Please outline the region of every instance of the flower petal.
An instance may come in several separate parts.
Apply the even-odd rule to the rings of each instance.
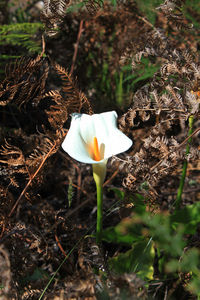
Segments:
[[[130,139],[123,133],[117,128],[117,113],[114,111],[110,111],[112,112],[107,112],[99,114],[93,115],[93,120],[94,120],[96,136],[98,140],[99,145],[104,144],[105,146],[104,158],[106,159],[114,155],[116,155],[125,151],[129,149],[132,145],[132,140]]]
[[[104,157],[105,159],[123,152],[127,151],[132,145],[132,140],[129,138],[123,133],[118,129],[116,128],[109,132],[108,141],[105,141],[105,152]]]
[[[71,125],[67,135],[64,140],[62,144],[62,146],[63,150],[67,152],[70,156],[78,161],[85,163],[90,163],[90,164],[95,162],[90,156],[87,150],[86,144],[82,137],[80,133],[81,114],[73,114],[72,117]]]
[[[82,114],[80,118],[80,133],[83,139],[86,144],[90,144],[93,143],[93,140],[96,135],[95,129],[95,125],[93,119],[94,119],[94,115],[92,115]]]

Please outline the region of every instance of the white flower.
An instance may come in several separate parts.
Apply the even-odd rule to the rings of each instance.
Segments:
[[[127,150],[131,147],[132,143],[131,139],[130,139],[117,128],[117,113],[113,111],[103,113],[91,115],[74,113],[72,117],[71,125],[67,135],[62,143],[62,147],[71,157],[80,162],[92,164],[98,164],[102,165],[107,163],[107,159],[112,156],[123,152]]]

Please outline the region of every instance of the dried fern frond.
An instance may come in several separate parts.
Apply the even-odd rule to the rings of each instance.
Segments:
[[[11,266],[10,262],[9,255],[8,251],[1,245],[0,248],[0,266],[1,272],[0,277],[0,281],[4,288],[0,291],[0,297],[5,299],[9,299],[10,295],[9,296],[11,285]]]
[[[103,7],[104,1],[102,0],[84,0],[85,5],[90,14],[94,15],[99,9]]]
[[[1,146],[0,153],[0,163],[5,164],[0,167],[0,173],[1,181],[8,184],[8,186],[11,185],[17,188],[19,187],[20,177],[23,177],[23,180],[27,180],[27,176],[29,176],[29,172],[27,167],[25,158],[23,153],[21,149],[16,146],[12,145],[10,145],[6,140],[5,145]],[[21,174],[20,176],[18,175]]]
[[[55,69],[61,77],[63,83],[62,90],[66,99],[66,103],[67,111],[70,113],[77,112],[81,113],[82,108],[86,110],[86,112],[90,114],[92,113],[92,109],[89,101],[85,95],[81,92],[78,89],[76,81],[75,81],[70,73],[58,64],[55,64],[54,67]]]
[[[44,7],[43,11],[41,15],[41,19],[42,21],[45,25],[46,30],[46,34],[51,37],[56,35],[57,32],[61,23],[62,22],[65,15],[67,6],[69,5],[71,1],[69,0],[44,0]]]
[[[4,106],[12,102],[16,104],[20,108],[27,105],[28,102],[34,103],[38,103],[41,98],[41,96],[44,92],[45,85],[48,74],[48,64],[41,59],[41,54],[35,59],[31,59],[27,60],[23,58],[15,63],[13,67],[9,66],[6,71],[6,76],[5,80],[1,83],[0,88],[0,105]],[[43,73],[40,72],[43,67]]]
[[[37,167],[40,165],[44,158],[51,150],[54,146],[54,142],[49,138],[47,136],[41,135],[40,138],[41,142],[40,143],[33,151],[28,157],[26,160],[27,166],[36,168]],[[51,155],[55,153],[57,151],[56,147],[51,153]]]
[[[193,26],[188,22],[188,20],[186,24],[181,8],[184,3],[184,1],[178,0],[165,0],[163,4],[156,8],[159,9],[167,16],[168,22],[170,22],[175,26],[178,28],[176,29],[189,28],[189,29]]]
[[[5,145],[2,146],[0,150],[0,155],[1,155],[5,158],[1,159],[0,158],[0,162],[11,166],[13,167],[16,166],[20,166],[24,165],[25,161],[25,159],[22,150],[15,146],[11,145],[10,145],[6,140]]]
[[[48,117],[48,120],[52,128],[57,129],[55,130],[62,128],[68,117],[68,114],[66,102],[61,95],[59,91],[50,91],[44,95],[44,98],[50,98],[53,103],[52,105],[51,103],[49,110],[45,110],[46,113]]]

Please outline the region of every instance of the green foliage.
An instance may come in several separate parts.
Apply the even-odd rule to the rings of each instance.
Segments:
[[[153,279],[153,265],[154,251],[153,244],[150,240],[144,239],[146,240],[134,243],[132,249],[128,250],[126,253],[122,253],[118,255],[118,256],[111,259],[110,259],[109,263],[110,269],[119,274],[128,273],[132,272],[137,273],[138,276],[145,280],[148,279]]]
[[[124,78],[123,83],[124,83],[128,82],[131,88],[134,90],[135,85],[143,82],[146,80],[151,78],[160,67],[161,66],[152,64],[148,58],[142,58],[138,69],[134,71],[134,73],[130,72],[132,73]],[[126,69],[132,70],[131,65],[130,67]]]
[[[116,105],[121,108],[126,106],[128,104],[126,99],[130,97],[130,93],[136,91],[139,85],[139,88],[147,82],[151,78],[152,78],[155,73],[161,67],[157,64],[152,64],[148,58],[142,58],[138,68],[133,73],[131,64],[128,64],[115,71],[112,75],[110,72],[109,67],[109,61],[104,61],[102,65],[102,69],[100,73],[95,82],[91,80],[91,87],[101,92],[102,93],[107,95],[107,99],[111,99],[109,101],[115,102]],[[95,60],[93,54],[89,52],[88,61],[89,65],[87,76],[89,77],[93,72],[93,66],[90,64],[92,60]],[[112,49],[109,49],[109,53],[108,58],[112,56]],[[116,91],[113,93],[113,89]]]
[[[123,74],[122,70],[119,74],[119,81],[117,85],[116,94],[116,101],[119,107],[122,107],[123,103]]]
[[[197,203],[185,207],[180,210],[176,211],[175,213],[170,216],[170,223],[171,223],[174,230],[176,230],[177,226],[181,223],[184,228],[184,234],[195,234],[198,224],[200,224],[200,204],[198,201]]]
[[[38,31],[43,29],[43,25],[40,23],[20,23],[16,24],[2,25],[0,27],[0,45],[11,45],[25,48],[28,52],[33,53],[40,53],[41,51],[41,44],[37,44],[39,43],[33,40],[34,36],[38,33]]]
[[[125,192],[123,190],[113,187],[108,189],[110,190],[108,191],[113,191],[117,197],[118,198],[121,200],[124,200],[125,194]]]
[[[187,288],[198,296],[200,289],[197,283],[200,276],[200,254],[198,248],[187,248],[185,235],[190,234],[194,235],[200,222],[200,203],[196,203],[174,212],[172,215],[160,213],[155,215],[147,211],[144,211],[144,202],[142,198],[137,197],[136,205],[133,209],[133,217],[122,220],[117,226],[109,228],[103,232],[103,238],[108,242],[124,244],[131,246],[131,249],[109,260],[109,265],[112,270],[120,274],[127,272],[134,272],[143,279],[151,281],[153,278],[153,269],[155,258],[155,253],[154,249],[156,249],[158,256],[158,267],[161,279],[166,279],[172,276],[176,279],[178,273],[189,273],[191,277]]]
[[[5,64],[10,63],[16,59],[24,55],[27,55],[27,51],[30,54],[37,54],[41,53],[42,49],[41,40],[41,33],[39,34],[40,31],[43,31],[43,25],[40,23],[15,23],[17,24],[0,25],[0,45],[2,49],[0,57],[0,73],[4,74]],[[8,53],[3,53],[7,50],[7,46],[16,46],[15,51],[13,56],[12,50]],[[4,48],[2,48],[5,47],[5,51]]]
[[[70,180],[67,193],[68,199],[68,205],[70,208],[72,203],[74,191],[73,190],[72,181],[70,178]]]
[[[142,241],[146,238],[142,235],[142,227],[140,221],[136,223],[133,229],[130,233],[129,235],[125,229],[125,233],[124,230],[124,225],[127,221],[127,226],[131,220],[127,219],[123,222],[118,224],[117,226],[108,228],[103,231],[103,239],[108,242],[119,243],[126,245],[131,245],[136,241]],[[139,194],[135,194],[133,195],[128,195],[127,198],[128,202],[133,204],[134,205],[133,209],[134,213],[140,214],[144,213],[146,208],[145,205],[144,201],[144,197]],[[112,188],[108,190],[110,190],[114,191],[115,195],[122,201],[124,200],[125,195],[124,191],[122,191],[116,188]]]
[[[107,228],[103,233],[103,240],[114,243],[120,243],[126,245],[132,245],[132,243],[136,241],[142,240],[145,238],[142,236],[141,227],[138,223],[134,228],[134,230],[129,233],[125,234],[124,234],[120,225],[120,223],[118,226],[112,227]]]
[[[115,7],[117,6],[117,0],[110,0],[111,4]]]
[[[37,268],[32,272],[34,273],[30,274],[24,278],[23,277],[22,281],[24,284],[28,284],[30,282],[38,281],[42,280],[49,279],[49,277],[48,273],[41,269],[41,268]]]
[[[67,7],[67,13],[73,13],[80,10],[81,8],[85,6],[85,3],[83,2],[78,2],[74,4],[71,4],[71,5]]]
[[[183,12],[186,17],[191,21],[194,27],[200,29],[200,25],[199,20],[200,9],[199,0],[186,0],[183,7]]]
[[[156,15],[157,13],[155,8],[159,6],[159,5],[164,2],[161,0],[147,0],[143,1],[139,0],[136,0],[137,4],[140,9],[144,14],[149,21],[153,24],[154,24],[156,19]]]

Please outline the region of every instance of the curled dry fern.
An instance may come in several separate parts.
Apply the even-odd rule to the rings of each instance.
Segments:
[[[88,11],[93,15],[101,8],[103,7],[104,1],[105,0],[84,0],[85,5]]]
[[[199,119],[198,83],[200,79],[200,72],[199,56],[188,48],[184,49],[178,48],[174,49],[174,40],[164,34],[160,29],[149,26],[151,29],[143,45],[141,43],[139,51],[132,56],[132,62],[133,72],[137,70],[143,57],[148,58],[151,60],[156,59],[160,60],[160,69],[154,75],[151,81],[146,83],[136,91],[133,97],[131,106],[128,111],[120,119],[120,128],[134,137],[135,143],[133,155],[128,157],[123,166],[129,166],[129,174],[124,181],[124,185],[133,190],[141,191],[141,187],[144,182],[147,186],[149,191],[149,195],[156,197],[158,196],[156,189],[159,189],[159,183],[170,174],[172,174],[185,158],[185,148],[182,142],[187,140],[187,121],[190,115],[194,113],[194,118]],[[168,14],[168,18],[173,26],[180,28],[185,28],[185,21],[182,15],[178,18],[175,12],[180,11],[181,1],[164,1],[166,2],[158,8],[163,10]],[[196,143],[191,146],[190,155],[187,159],[192,161],[199,160],[199,153],[196,149]],[[130,60],[131,45],[129,45],[128,52],[124,52],[122,61],[126,61],[126,56]],[[136,48],[132,48],[133,54]],[[174,134],[178,136],[175,139]]]
[[[45,26],[46,34],[51,37],[56,35],[56,34],[58,31],[59,27],[62,22],[65,15],[67,6],[70,4],[70,0],[44,0],[44,8],[41,17],[42,22],[46,25]]]
[[[90,103],[85,95],[78,89],[76,81],[72,77],[72,75],[63,68],[57,64],[52,64],[53,68],[61,78],[63,84],[61,91],[54,90],[46,91],[46,82],[49,72],[49,64],[48,60],[43,58],[43,52],[34,59],[22,59],[16,62],[14,66],[7,68],[5,80],[0,84],[0,105],[5,108],[10,106],[14,107],[17,113],[22,114],[31,121],[28,125],[17,130],[15,136],[8,136],[9,141],[2,145],[0,161],[2,165],[2,173],[4,177],[3,183],[18,188],[25,186],[10,213],[11,215],[22,197],[29,197],[27,191],[30,185],[34,184],[38,179],[41,184],[43,179],[41,170],[48,158],[57,152],[65,134],[64,125],[68,118],[70,113],[84,111],[88,113],[92,113],[92,109]],[[30,126],[32,122],[33,131],[30,135]],[[38,132],[39,127],[44,133]],[[21,147],[15,146],[15,142],[19,146],[21,142]]]

